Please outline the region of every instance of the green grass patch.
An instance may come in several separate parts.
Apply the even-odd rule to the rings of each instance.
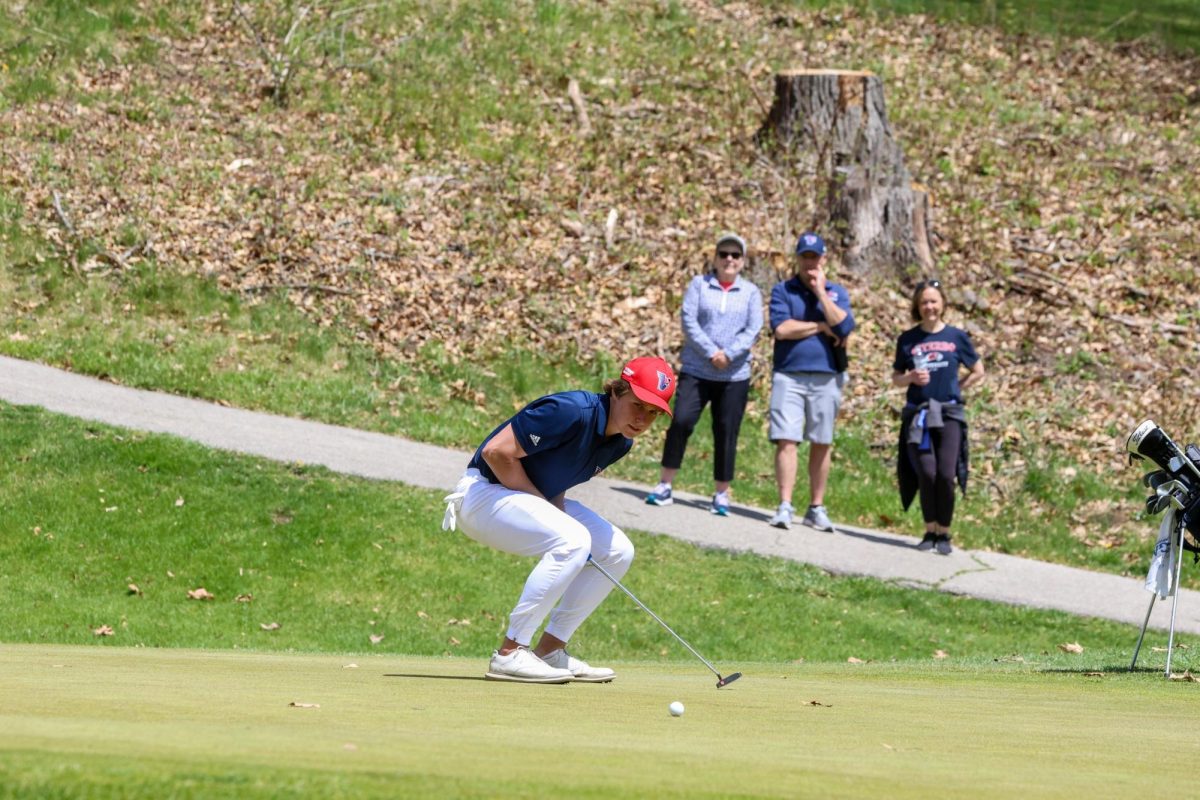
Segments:
[[[159,647],[240,648],[337,652],[375,649],[393,653],[487,655],[500,639],[519,587],[531,564],[440,530],[443,493],[341,476],[319,469],[213,452],[168,436],[131,433],[22,407],[0,406],[0,446],[10,466],[0,478],[0,501],[6,509],[0,536],[0,561],[21,566],[0,576],[0,594],[21,600],[0,608],[0,641]],[[669,538],[634,533],[639,556],[626,584],[701,650],[723,660],[928,660],[938,649],[957,657],[1039,657],[1069,640],[1100,651],[1128,649],[1136,634],[1130,626],[904,588],[869,579],[830,576],[816,568],[782,560],[696,548]],[[612,658],[676,660],[688,658],[637,606],[615,595],[576,637],[579,649]],[[188,599],[200,587],[214,599]],[[113,635],[96,635],[106,625]]]
[[[99,241],[78,243],[74,267],[51,241],[34,236],[35,219],[54,215],[11,188],[0,192],[0,351],[124,383],[470,449],[501,419],[538,394],[569,388],[598,388],[618,364],[589,352],[532,352],[512,342],[481,342],[465,359],[429,343],[407,363],[380,356],[369,347],[362,316],[304,312],[281,297],[229,295],[216,281],[177,274],[182,265],[146,259],[135,266],[80,275],[78,263],[102,249]],[[542,1],[518,3],[321,4],[296,33],[306,59],[294,83],[293,117],[336,110],[355,133],[338,139],[339,147],[386,151],[379,143],[397,141],[476,160],[473,170],[498,157],[533,162],[494,174],[500,203],[464,213],[465,238],[502,244],[509,240],[469,221],[471,212],[491,220],[553,218],[582,213],[520,187],[558,154],[531,140],[546,114],[573,124],[562,104],[565,80],[574,76],[597,111],[637,100],[673,109],[684,95],[699,108],[719,94],[722,103],[749,109],[749,80],[729,66],[782,57],[778,36],[752,52],[746,30],[706,28],[679,3],[589,5]],[[1142,501],[1136,471],[1102,476],[1076,469],[1044,436],[1080,410],[1068,393],[1042,416],[1019,416],[990,397],[986,384],[971,402],[981,421],[1011,415],[1019,436],[978,446],[970,494],[960,505],[954,533],[959,544],[1125,574],[1145,573],[1155,523],[1135,518]],[[158,34],[185,34],[196,22],[191,5],[57,1],[0,8],[0,50],[6,90],[17,80],[63,81],[77,63],[150,57]],[[828,502],[835,520],[907,533],[920,531],[918,511],[900,512],[893,474],[896,393],[841,426]],[[598,136],[580,150],[580,170],[613,174],[613,182],[594,185],[598,198],[614,185],[635,186],[641,173],[675,154],[677,129],[646,128],[656,139],[621,136],[614,152],[606,149],[604,114],[595,114]],[[970,91],[950,108],[1016,128],[1068,138],[1091,136],[1086,117],[1059,128],[1060,115],[1005,87]],[[765,434],[766,376],[759,373],[742,436],[735,502],[762,507],[776,503],[771,450]],[[976,153],[929,152],[947,175],[1008,174],[1028,155],[1007,145],[987,144]],[[176,85],[160,98],[149,83],[131,87],[132,100],[105,86],[75,98],[81,103],[126,103],[120,111],[149,119],[171,104],[199,102]],[[970,224],[989,225],[987,208],[1023,221],[1047,214],[1040,183],[1004,192],[998,206],[980,201]],[[57,126],[31,145],[37,185],[58,186],[67,178],[55,161],[74,129]],[[677,487],[708,494],[712,451],[706,415],[694,438]],[[931,147],[951,137],[928,130],[929,119],[947,119],[945,105],[912,102],[894,105],[895,121]],[[615,476],[652,484],[658,473],[661,427],[612,470]],[[251,23],[270,36],[284,37],[299,6],[280,2],[245,5]],[[736,139],[750,114],[708,114],[705,146],[734,159],[740,155],[717,141]],[[1103,380],[1115,365],[1078,349],[1057,364],[1058,375]],[[547,292],[532,297],[522,312],[538,323],[567,325],[566,300]],[[1114,167],[1112,197],[1141,197],[1146,176]],[[342,175],[316,173],[302,185],[316,198],[345,189]],[[103,247],[116,252],[145,240],[132,216]],[[1096,209],[1085,213],[1119,229],[1136,221],[1129,209]],[[379,206],[403,210],[408,189],[391,183],[380,187]],[[239,38],[242,22],[225,6],[211,24],[227,26],[214,41]],[[1122,102],[1123,93],[1089,85],[1086,101],[1101,107]],[[982,3],[990,16],[1041,7],[1032,1]],[[837,27],[825,16],[794,36],[823,36]],[[1137,138],[1111,152],[1118,166],[1144,146]],[[253,125],[287,123],[287,114],[266,107]],[[216,194],[226,162],[213,158],[206,178]],[[1181,168],[1180,208],[1195,210],[1185,169]],[[106,150],[105,170],[121,174],[121,149]],[[1087,9],[1116,8],[1096,1],[1071,12],[1072,19],[1087,19]],[[629,280],[633,294],[646,282],[634,263]],[[237,136],[218,141],[204,157],[225,152]],[[647,230],[673,221],[643,213]],[[688,203],[679,215],[702,216],[704,209]],[[687,182],[682,192],[708,193],[701,183]],[[1140,4],[1135,20],[1162,5]],[[219,103],[249,99],[231,91]],[[1157,94],[1138,101],[1158,108]],[[1193,321],[1185,308],[1176,324]],[[1180,282],[1190,278],[1180,258]]]
[[[1065,788],[1091,796],[1178,792],[1178,777],[1161,766],[1161,732],[1187,730],[1196,708],[1193,684],[1170,683],[1149,674],[1090,673],[1077,664],[1002,665],[955,662],[931,666],[742,664],[746,677],[720,692],[703,668],[616,661],[619,677],[613,684],[534,687],[483,682],[477,660],[355,654],[316,656],[115,648],[8,646],[0,649],[0,680],[8,688],[0,729],[0,792],[5,797],[462,797],[707,798],[772,797],[1061,797]],[[687,708],[682,718],[669,717],[666,706],[677,699]]]
[[[1127,0],[1084,0],[1067,4],[1050,0],[853,0],[850,4],[879,13],[928,14],[942,20],[997,27],[1009,32],[1126,41],[1146,39],[1180,51],[1200,50],[1200,21],[1190,0],[1150,0],[1144,3],[1134,3]]]
[[[158,52],[151,37],[139,38],[153,30],[170,32],[174,27],[162,12],[151,16],[134,0],[44,0],[35,3],[6,4],[0,10],[0,107],[44,100],[70,90],[63,81],[64,73],[83,61],[110,65],[134,58],[149,60]]]
[[[0,274],[0,307],[7,308],[6,338],[0,338],[0,353],[49,363],[134,386],[224,402],[234,406],[352,426],[471,451],[499,421],[538,395],[570,388],[599,389],[620,367],[611,357],[551,356],[504,345],[483,346],[470,360],[449,355],[436,343],[427,344],[414,362],[385,359],[352,335],[353,327],[325,328],[314,326],[301,310],[277,296],[243,298],[220,290],[214,281],[175,274],[149,262],[112,277],[79,277],[59,262],[41,256],[36,243],[16,232],[6,245],[17,257],[11,269]],[[1155,532],[1154,521],[1138,519],[1143,497],[1136,469],[1122,476],[1099,476],[1076,467],[1043,443],[1047,429],[1077,412],[1065,396],[1062,406],[1036,418],[1015,420],[1022,438],[1001,451],[974,452],[975,468],[967,497],[960,501],[955,532],[959,544],[1123,574],[1145,574]],[[895,419],[886,400],[840,427],[827,502],[836,521],[918,535],[922,527],[918,507],[903,513],[895,486]],[[767,439],[768,376],[759,373],[743,427],[734,486],[736,503],[771,508],[776,502],[772,446]],[[683,490],[709,494],[712,484],[711,422],[707,410],[698,425],[675,486]],[[609,472],[614,476],[651,485],[657,480],[665,420]],[[975,401],[982,419],[997,417],[987,386]],[[1067,370],[1088,369],[1094,360],[1082,355],[1064,365]],[[803,447],[797,498],[807,498]],[[1001,473],[1020,475],[1020,481],[1000,480]]]

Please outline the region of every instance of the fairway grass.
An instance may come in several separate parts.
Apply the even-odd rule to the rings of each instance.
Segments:
[[[375,655],[323,655],[6,644],[0,648],[0,684],[6,688],[0,719],[0,797],[550,797],[1050,797],[1169,796],[1178,788],[1162,757],[1166,736],[1193,727],[1200,705],[1196,683],[1165,682],[1160,674],[1041,671],[1027,665],[739,664],[746,677],[718,692],[712,675],[699,666],[618,662],[618,681],[605,685],[527,686],[483,681],[484,660]],[[686,704],[684,717],[671,718],[666,705],[676,699]]]

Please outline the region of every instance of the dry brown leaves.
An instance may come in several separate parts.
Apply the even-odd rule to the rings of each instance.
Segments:
[[[912,174],[933,193],[940,277],[953,288],[951,321],[969,329],[987,362],[991,411],[974,422],[973,443],[982,477],[1001,485],[1023,466],[1011,455],[1025,443],[1053,446],[1097,470],[1121,469],[1120,443],[1140,418],[1151,416],[1182,439],[1194,430],[1200,392],[1194,363],[1200,353],[1197,212],[1200,195],[1196,64],[1134,47],[1007,37],[990,30],[937,26],[917,16],[880,22],[848,11],[777,14],[750,4],[689,0],[685,7],[704,24],[745,37],[685,74],[657,74],[655,68],[576,77],[595,132],[586,141],[577,134],[577,114],[556,79],[510,89],[539,95],[543,113],[527,131],[498,122],[491,131],[498,144],[519,135],[536,140],[542,159],[491,164],[451,155],[423,162],[405,141],[371,140],[371,125],[347,107],[341,116],[312,110],[302,99],[280,112],[246,85],[239,65],[255,62],[255,45],[227,14],[212,13],[190,39],[168,40],[156,64],[93,63],[61,79],[109,99],[136,85],[144,96],[188,96],[166,114],[134,114],[136,99],[82,105],[50,101],[6,112],[0,179],[24,200],[32,225],[68,251],[74,234],[104,243],[109,256],[78,263],[81,272],[110,273],[151,253],[169,268],[215,276],[223,286],[251,297],[279,287],[320,326],[349,314],[361,337],[389,355],[406,359],[422,342],[442,341],[451,356],[480,360],[512,344],[558,353],[677,353],[679,296],[720,229],[740,230],[760,254],[749,273],[768,290],[795,235],[818,212],[804,175],[753,146],[752,137],[772,92],[771,64],[883,68],[890,118]],[[901,396],[887,384],[895,336],[907,326],[907,282],[889,275],[866,279],[839,275],[851,290],[858,322],[846,415],[899,407]],[[670,86],[665,99],[628,98],[610,87]],[[755,380],[766,378],[770,343],[763,337]],[[71,147],[46,147],[60,129],[71,130]],[[68,232],[53,206],[55,190],[75,232]],[[128,230],[138,231],[140,248],[127,247]]]

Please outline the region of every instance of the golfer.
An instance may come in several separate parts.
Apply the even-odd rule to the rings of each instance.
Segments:
[[[646,432],[661,413],[669,414],[676,381],[672,368],[661,358],[641,357],[626,363],[619,378],[606,382],[603,393],[568,391],[540,397],[495,429],[478,448],[452,494],[448,496],[443,529],[460,528],[471,539],[505,552],[538,559],[510,616],[505,638],[492,656],[486,679],[532,683],[609,682],[616,676],[612,669],[592,666],[568,653],[566,646],[574,632],[601,603],[614,585],[597,570],[586,567],[589,557],[619,580],[630,566],[635,550],[625,533],[582,504],[564,497],[568,489],[585,482],[628,453],[633,439]],[[530,649],[533,636],[549,614],[549,619],[536,647]]]
[[[955,480],[965,490],[967,479],[966,419],[962,391],[984,379],[984,366],[967,332],[944,323],[946,301],[940,281],[930,280],[916,285],[911,302],[911,318],[917,325],[901,334],[897,341],[892,382],[895,387],[907,387],[906,402],[901,417],[898,459],[898,479],[902,504],[906,511],[918,489],[926,533],[916,548],[949,556],[952,551],[950,530],[955,504]],[[967,369],[970,373],[959,383],[959,369]]]

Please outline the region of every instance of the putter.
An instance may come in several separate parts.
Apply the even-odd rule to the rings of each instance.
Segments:
[[[716,685],[718,689],[728,685],[742,676],[741,672],[735,672],[723,677],[715,667],[672,629],[611,574],[591,558],[589,554],[587,563],[594,567],[611,582],[657,622],[710,670],[717,676],[718,680]]]

